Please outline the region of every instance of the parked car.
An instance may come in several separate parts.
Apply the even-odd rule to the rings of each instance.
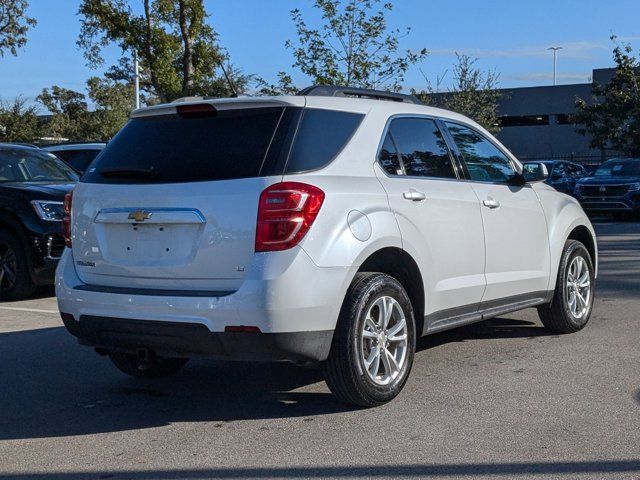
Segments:
[[[122,372],[142,378],[174,374],[193,356],[259,361],[282,360],[321,367],[330,388],[341,401],[370,407],[390,401],[401,391],[410,372],[418,337],[530,307],[537,307],[543,324],[554,332],[573,332],[585,327],[592,309],[597,260],[595,232],[578,202],[542,183],[548,171],[541,164],[534,175],[524,174],[520,162],[488,132],[465,116],[421,105],[411,96],[337,87],[312,87],[295,96],[186,101],[138,109],[66,198],[69,227],[68,246],[58,267],[56,287],[60,312],[66,328],[84,344],[109,357]]]
[[[106,143],[65,143],[46,146],[41,148],[53,153],[64,161],[77,171],[83,173],[95,158],[105,147]]]
[[[0,300],[10,300],[23,298],[31,294],[37,285],[52,284],[56,265],[64,248],[64,238],[62,234],[63,202],[65,194],[71,190],[78,178],[77,174],[54,155],[36,148],[9,144],[0,144]]]
[[[534,162],[524,162],[522,167],[526,170],[531,169],[535,169],[539,163],[544,163],[547,168],[549,175],[545,182],[561,192],[570,195],[574,195],[575,186],[577,181],[582,178],[588,176],[586,169],[582,166],[576,163],[562,160],[542,160]]]
[[[579,200],[586,211],[592,213],[603,213],[621,217],[632,215],[638,216],[640,212],[640,159],[636,158],[620,159],[615,158],[605,162],[589,177],[581,179],[577,184],[575,191],[575,195]]]

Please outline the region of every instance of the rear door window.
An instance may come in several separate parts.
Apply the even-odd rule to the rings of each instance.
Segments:
[[[456,176],[446,143],[435,122],[431,119],[419,118],[400,118],[392,120],[389,130],[397,148],[406,176],[415,176],[435,178],[456,178]]]

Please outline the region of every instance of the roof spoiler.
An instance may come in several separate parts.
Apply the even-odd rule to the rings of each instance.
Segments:
[[[306,96],[317,96],[346,97],[373,99],[424,105],[416,96],[384,91],[352,87],[315,85],[305,88],[296,93],[297,95]]]

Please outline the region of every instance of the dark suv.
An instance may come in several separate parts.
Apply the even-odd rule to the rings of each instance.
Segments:
[[[627,216],[631,214],[640,215],[640,159],[633,158],[631,159],[611,159],[602,164],[592,175],[579,181],[576,186],[575,195],[581,203],[585,211],[592,212],[610,213],[616,216]]]
[[[561,192],[570,195],[574,195],[575,184],[582,178],[586,177],[587,173],[584,167],[578,164],[572,162],[556,160],[541,160],[534,162],[528,162],[522,163],[525,171],[535,170],[540,163],[544,163],[549,174],[545,182]]]
[[[22,298],[31,294],[37,285],[52,284],[56,265],[65,245],[62,233],[63,201],[65,194],[73,188],[78,178],[77,173],[54,155],[36,148],[9,144],[0,144],[0,300],[9,300]]]

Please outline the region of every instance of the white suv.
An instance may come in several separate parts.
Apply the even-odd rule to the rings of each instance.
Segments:
[[[522,165],[490,134],[465,116],[421,105],[410,96],[332,87],[312,87],[295,96],[214,100],[198,98],[140,109],[93,163],[66,202],[67,247],[57,270],[56,290],[62,319],[70,332],[131,376],[156,377],[175,373],[191,356],[258,361],[286,360],[323,369],[330,389],[343,401],[368,407],[388,402],[400,392],[411,370],[417,337],[535,306],[544,325],[557,332],[575,332],[586,325],[592,308],[597,260],[596,234],[578,202],[540,182],[547,175],[544,165],[522,172]]]

